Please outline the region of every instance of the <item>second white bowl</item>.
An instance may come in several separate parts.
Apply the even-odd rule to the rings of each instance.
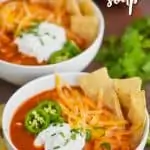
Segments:
[[[99,19],[99,26],[98,35],[97,37],[91,46],[79,55],[67,61],[62,62],[57,64],[52,65],[40,66],[26,66],[9,63],[4,61],[0,60],[0,78],[17,85],[21,85],[38,77],[56,72],[74,72],[81,71],[89,65],[92,61],[98,52],[103,40],[104,32],[104,19],[101,11],[94,3],[95,10],[97,15]]]
[[[16,92],[9,100],[5,107],[2,119],[2,124],[4,136],[7,143],[9,149],[7,150],[17,150],[11,141],[10,134],[10,126],[11,120],[18,107],[30,98],[38,94],[47,90],[52,89],[55,87],[55,76],[53,75],[47,75],[49,76],[42,77],[32,81],[25,85]],[[61,73],[60,75],[64,81],[65,80],[68,84],[73,85],[77,85],[77,78],[84,75],[86,73]],[[143,135],[143,137],[136,150],[144,150],[145,144],[146,146],[146,141],[148,136],[149,130],[149,119],[148,114],[146,109],[145,114],[147,117],[145,129]]]

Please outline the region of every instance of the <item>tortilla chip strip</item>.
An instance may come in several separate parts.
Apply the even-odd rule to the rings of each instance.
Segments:
[[[123,109],[128,109],[130,106],[130,102],[131,102],[130,98],[130,94],[136,92],[140,91],[141,90],[142,80],[138,77],[132,77],[134,78],[124,79],[116,79],[112,80],[114,81],[114,87],[117,94],[120,99],[120,101],[121,105],[125,108]]]
[[[100,101],[102,102],[98,104],[100,109],[102,103],[109,108],[113,110],[118,117],[122,119],[123,118],[123,114],[122,113],[124,112],[124,115],[126,118],[131,124],[130,130],[129,130],[131,134],[132,144],[133,150],[136,147],[142,138],[143,132],[145,127],[146,119],[146,113],[147,109],[146,108],[145,91],[141,90],[141,88],[142,82],[140,78],[136,77],[131,78],[127,79],[111,79],[108,74],[106,68],[102,68],[88,75],[83,76],[79,78],[79,84],[85,93],[86,94],[94,100]],[[123,112],[122,112],[121,108],[123,108]]]
[[[132,128],[139,127],[139,129],[135,132],[133,132],[132,137],[133,143],[133,147],[138,145],[136,144],[139,143],[142,137],[145,126],[146,120],[145,110],[146,106],[145,97],[145,92],[143,91],[138,91],[140,92],[135,92],[131,94],[130,99],[131,97],[131,104],[129,110],[128,117],[130,120],[132,124]]]
[[[92,41],[96,38],[98,29],[99,21],[96,16],[71,16],[71,31],[78,35],[79,36],[83,38],[89,43],[94,42]]]
[[[83,16],[95,16],[95,11],[93,5],[92,0],[77,0],[79,1],[79,5],[81,12]]]
[[[78,1],[76,0],[66,0],[67,2],[66,1],[66,6],[67,12],[71,14],[72,15],[81,15],[81,13]]]
[[[145,92],[143,91],[141,91],[142,80],[138,77],[132,77],[134,78],[124,79],[114,79],[114,84],[115,90],[119,98],[120,103],[121,105],[124,109],[126,113],[128,118],[132,124],[131,130],[134,129],[132,130],[136,129],[136,131],[132,133],[133,148],[134,147],[136,147],[140,140],[141,140],[145,125],[146,121],[146,117],[145,113],[146,107]]]
[[[124,119],[121,109],[118,97],[117,96],[113,87],[113,81],[109,78],[106,67],[102,69],[98,70],[97,71],[79,78],[79,84],[87,96],[89,96],[91,99],[99,101],[100,93],[102,93],[101,99],[100,100],[104,105],[108,107],[115,112],[115,113],[119,119]]]

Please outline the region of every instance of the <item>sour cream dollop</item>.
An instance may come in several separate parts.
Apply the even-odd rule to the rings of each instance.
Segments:
[[[84,134],[80,133],[72,133],[71,130],[70,126],[68,124],[64,123],[65,124],[57,125],[51,125],[46,129],[41,132],[36,138],[34,142],[34,146],[37,147],[45,146],[44,147],[44,149],[47,150],[57,150],[55,149],[62,150],[82,150],[85,144],[85,138]]]
[[[62,48],[67,40],[65,29],[57,25],[46,22],[42,22],[35,28],[36,32],[37,33],[29,32],[24,32],[21,37],[17,37],[14,42],[16,43],[20,52],[26,55],[35,57],[39,63],[44,62],[42,61],[47,61],[52,53],[61,49],[63,49]]]

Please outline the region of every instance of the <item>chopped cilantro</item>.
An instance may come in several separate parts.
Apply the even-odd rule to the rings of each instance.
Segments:
[[[65,138],[65,134],[62,132],[58,133],[64,138]]]
[[[74,131],[71,135],[71,139],[74,140],[76,140],[76,135],[77,135]]]
[[[55,136],[57,134],[55,133],[50,136]]]
[[[111,150],[111,145],[109,143],[105,142],[106,143],[101,143],[100,146],[102,148],[105,150]]]
[[[86,141],[89,141],[91,138],[91,130],[90,129],[86,129]]]
[[[104,38],[104,43],[101,49],[97,55],[95,59],[96,62],[100,62],[100,63],[108,68],[108,72],[112,78],[125,78],[129,77],[138,76],[142,78],[144,82],[150,81],[150,52],[150,29],[149,31],[150,25],[150,17],[146,17],[138,20],[134,22],[128,27],[127,28],[124,33],[121,37],[109,37],[105,39]]]
[[[60,147],[61,146],[56,146],[52,149],[59,149]]]

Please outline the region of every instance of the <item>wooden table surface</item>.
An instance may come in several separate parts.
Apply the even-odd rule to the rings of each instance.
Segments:
[[[138,18],[143,16],[148,15],[150,16],[150,0],[139,0],[140,2],[134,7],[133,11],[133,15],[131,16],[128,15],[128,8],[126,7],[120,6],[122,7],[115,6],[111,8],[107,8],[106,5],[106,0],[97,0],[97,3],[100,7],[103,13],[105,20],[106,27],[105,30],[105,36],[114,35],[119,35],[123,32],[125,27],[135,18]],[[0,80],[0,103],[6,103],[8,99],[19,87],[6,82],[2,80]],[[94,71],[94,70],[99,68],[100,66],[100,64],[93,62],[89,67],[85,69],[85,70],[89,72]],[[147,105],[149,109],[149,113],[150,111],[150,85],[147,85],[146,87],[147,99]],[[149,148],[145,150],[150,150],[150,148]]]

